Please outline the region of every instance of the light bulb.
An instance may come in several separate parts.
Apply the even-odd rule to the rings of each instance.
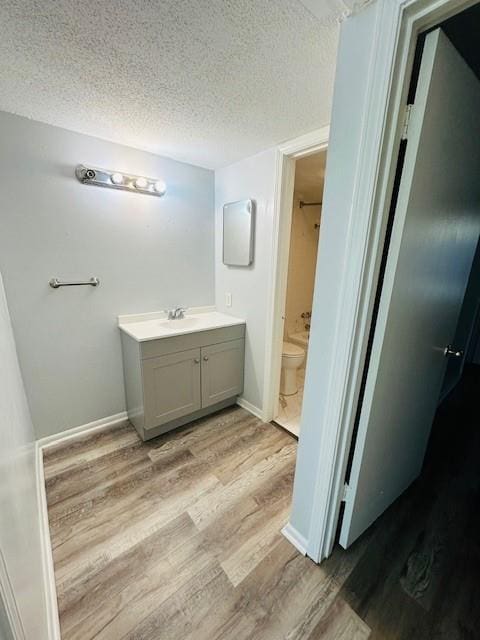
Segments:
[[[159,180],[155,182],[154,187],[155,191],[160,194],[162,195],[165,194],[166,190],[166,186],[164,182],[161,180]]]
[[[117,172],[111,175],[111,182],[116,185],[120,185],[123,184],[124,178],[122,174]]]
[[[135,182],[135,186],[140,189],[146,189],[148,185],[148,183],[146,179],[142,177],[138,178],[137,178]]]

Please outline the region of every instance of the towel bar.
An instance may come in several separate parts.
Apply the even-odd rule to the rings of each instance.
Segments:
[[[89,281],[73,281],[63,282],[56,278],[52,278],[49,282],[50,287],[55,289],[66,286],[80,286],[89,285],[95,287],[99,285],[100,283],[99,279],[95,277],[91,277]]]

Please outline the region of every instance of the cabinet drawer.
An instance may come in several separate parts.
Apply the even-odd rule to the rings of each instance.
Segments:
[[[204,347],[245,337],[245,324],[225,327],[193,333],[170,337],[166,337],[155,340],[151,340],[140,343],[141,353],[141,358],[143,359],[166,355],[172,353],[177,353],[181,351]]]
[[[201,395],[200,391],[201,371],[201,350],[197,348],[173,354],[147,359],[142,362],[142,371],[144,390],[145,418],[145,429],[158,426],[194,412],[201,408]]]
[[[201,370],[202,380],[202,407],[207,407],[242,393],[243,389],[244,369],[244,350],[245,342],[243,338],[201,348],[202,366]]]

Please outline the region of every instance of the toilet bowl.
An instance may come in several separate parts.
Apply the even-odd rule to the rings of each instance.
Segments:
[[[287,342],[283,342],[281,375],[280,388],[280,393],[283,395],[292,395],[296,394],[298,390],[297,379],[297,370],[303,363],[305,357],[305,353],[304,349],[297,345]]]
[[[297,345],[304,349],[305,353],[305,357],[302,366],[304,368],[308,357],[309,335],[309,331],[302,331],[295,333],[289,334],[288,338],[288,342],[293,343],[291,344]]]

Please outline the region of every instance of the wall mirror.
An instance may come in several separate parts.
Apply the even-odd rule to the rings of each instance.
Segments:
[[[225,204],[223,208],[223,264],[231,266],[249,266],[253,261],[254,231],[254,223],[255,209],[254,202],[249,199]]]

